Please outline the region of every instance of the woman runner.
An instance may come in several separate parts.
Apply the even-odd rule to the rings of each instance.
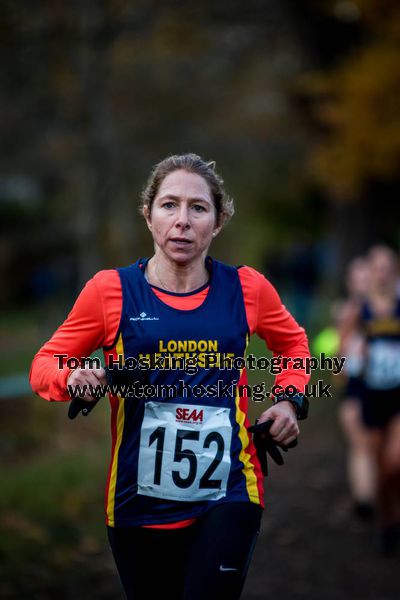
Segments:
[[[195,357],[198,361],[198,371],[190,374],[183,369],[157,368],[146,371],[151,385],[180,384],[182,396],[170,398],[160,395],[145,398],[110,395],[111,413],[112,453],[106,492],[106,521],[109,540],[127,599],[169,597],[188,600],[236,599],[240,596],[259,531],[264,499],[263,476],[252,440],[248,432],[248,397],[239,395],[240,384],[247,384],[245,368],[225,368],[224,359],[244,358],[250,335],[257,333],[277,357],[308,357],[309,353],[305,332],[286,310],[273,286],[251,266],[232,267],[208,256],[209,246],[233,213],[233,202],[227,195],[213,163],[207,163],[195,154],[168,157],[154,167],[143,193],[141,210],[154,241],[154,254],[127,267],[98,272],[84,287],[67,319],[35,356],[29,377],[33,390],[48,401],[70,401],[69,389],[75,386],[107,384],[104,368],[68,368],[65,361],[61,370],[54,356],[61,353],[69,357],[88,357],[96,348],[103,348],[106,365],[111,357],[127,365],[128,359],[150,359],[162,356]],[[289,445],[299,434],[297,419],[305,417],[301,394],[308,379],[306,372],[289,368],[277,375],[276,385],[293,386],[300,394],[290,399],[283,394],[275,397],[273,405],[262,413],[259,423],[274,420],[270,432],[277,444]],[[212,356],[214,366],[206,367],[205,354]],[[81,397],[88,402],[95,400],[88,390]]]
[[[400,299],[397,292],[398,262],[395,253],[385,246],[374,246],[368,254],[370,281],[366,300],[361,309],[360,318],[366,337],[366,356],[364,374],[364,390],[362,408],[364,422],[369,431],[369,437],[377,471],[377,497],[380,532],[380,546],[383,554],[391,554],[395,551],[400,523]]]
[[[346,384],[339,410],[339,416],[347,441],[347,467],[348,481],[353,502],[354,514],[362,519],[371,519],[374,514],[375,490],[375,466],[369,442],[369,431],[363,423],[362,414],[363,379],[362,379],[365,345],[363,329],[360,324],[359,316],[361,307],[366,297],[369,279],[369,272],[367,259],[363,257],[356,257],[348,264],[346,276],[346,284],[348,296],[339,309],[338,322],[338,328],[340,336],[340,356],[345,356],[344,372],[346,377]]]

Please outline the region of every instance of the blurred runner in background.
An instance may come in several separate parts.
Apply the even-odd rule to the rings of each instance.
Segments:
[[[392,250],[384,246],[375,246],[368,252],[369,282],[366,298],[360,312],[360,320],[366,336],[366,346],[364,376],[364,388],[362,406],[363,420],[369,431],[369,440],[377,470],[377,495],[381,550],[383,554],[391,554],[395,551],[400,521],[400,299],[397,291],[398,275],[398,258]]]
[[[339,355],[347,358],[344,367],[344,375],[346,380],[339,412],[339,418],[348,444],[347,457],[347,466],[348,482],[353,502],[353,509],[355,514],[362,519],[370,519],[374,513],[375,485],[375,472],[374,463],[369,443],[368,431],[363,423],[361,402],[363,386],[362,374],[364,359],[364,337],[359,318],[362,305],[366,298],[368,282],[368,264],[365,257],[357,257],[350,262],[347,269],[346,278],[347,298],[338,309],[337,323],[340,339]]]

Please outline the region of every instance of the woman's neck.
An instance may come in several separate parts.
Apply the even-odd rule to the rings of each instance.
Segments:
[[[394,300],[397,294],[396,291],[396,285],[395,281],[382,284],[373,286],[370,289],[370,297],[388,300]]]
[[[387,286],[378,286],[371,290],[370,291],[368,299],[373,310],[376,315],[382,317],[389,317],[393,315],[397,300],[396,285],[391,284]]]
[[[187,293],[197,289],[206,284],[209,278],[209,274],[206,268],[204,257],[200,257],[198,261],[182,265],[168,259],[162,255],[157,253],[149,261],[147,265],[147,277],[150,284],[168,291],[178,293]]]

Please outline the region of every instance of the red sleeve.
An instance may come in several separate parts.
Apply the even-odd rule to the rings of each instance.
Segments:
[[[66,383],[70,370],[65,364],[66,359],[63,360],[63,368],[59,368],[59,360],[53,355],[62,354],[75,358],[89,357],[96,349],[113,344],[118,329],[122,306],[122,296],[120,280],[116,269],[98,272],[86,285],[80,294],[66,320],[56,331],[50,340],[46,342],[36,355],[32,363],[29,377],[31,386],[34,392],[47,400],[54,401],[69,401],[70,397],[67,390]]]
[[[258,271],[246,266],[239,269],[239,275],[242,286],[248,323],[251,334],[255,332],[260,338],[264,339],[268,348],[273,352],[274,356],[278,356],[294,358],[304,358],[310,356],[307,338],[305,331],[295,320],[282,303],[278,293],[269,281]],[[289,365],[289,367],[276,376],[275,384],[282,386],[293,385],[300,391],[304,391],[304,387],[310,377],[306,374],[305,370],[293,369],[293,365]]]

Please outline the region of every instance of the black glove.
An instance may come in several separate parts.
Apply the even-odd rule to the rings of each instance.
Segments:
[[[68,416],[70,419],[74,419],[81,411],[83,416],[87,416],[93,409],[98,402],[99,402],[100,398],[96,399],[92,401],[88,401],[77,397],[72,399],[69,405]]]
[[[128,386],[138,381],[143,384],[147,384],[150,382],[147,370],[136,368],[130,368],[124,367],[121,369],[116,368],[112,369],[105,367],[105,374],[108,385],[117,387]],[[72,399],[69,406],[68,415],[69,419],[74,419],[81,411],[83,416],[86,416],[90,413],[101,398],[97,398],[93,401],[88,401],[77,397]]]
[[[274,441],[269,430],[275,420],[270,419],[262,423],[258,423],[258,418],[255,424],[249,427],[248,429],[253,435],[253,441],[264,477],[268,475],[268,470],[267,455],[269,454],[276,464],[283,465],[284,463],[282,456],[279,450],[280,449],[286,452],[290,448],[295,448],[298,444],[297,439],[293,440],[290,444],[286,445],[281,444]]]

